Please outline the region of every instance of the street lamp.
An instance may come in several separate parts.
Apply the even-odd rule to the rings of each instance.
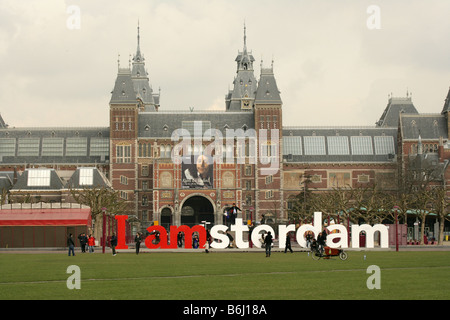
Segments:
[[[102,253],[105,253],[106,239],[106,208],[102,208]]]
[[[398,237],[398,208],[399,208],[398,206],[394,206],[395,216],[395,227],[396,243],[396,252],[400,251],[399,250]]]

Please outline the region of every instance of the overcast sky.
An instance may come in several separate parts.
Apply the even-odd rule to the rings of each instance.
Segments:
[[[161,88],[161,110],[225,110],[224,98],[236,73],[235,57],[243,47],[243,24],[247,25],[247,44],[255,58],[255,76],[259,80],[261,59],[266,67],[274,61],[274,71],[283,102],[283,126],[373,126],[380,117],[388,102],[388,94],[403,98],[408,90],[417,109],[422,113],[440,113],[450,86],[450,0],[351,0],[135,0],[131,1],[89,0],[0,0],[0,114],[11,127],[109,126],[109,101],[117,73],[119,53],[121,67],[128,66],[129,55],[136,52],[138,19],[141,32],[141,48],[154,92]],[[71,6],[80,9],[79,21],[75,10]]]

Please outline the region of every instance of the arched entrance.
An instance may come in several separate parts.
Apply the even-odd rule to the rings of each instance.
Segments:
[[[171,224],[172,224],[172,213],[171,209],[166,207],[167,208],[163,208],[161,212],[161,223],[160,223],[164,228],[169,229]]]
[[[181,212],[181,224],[191,226],[199,224],[203,221],[207,221],[214,225],[214,208],[211,202],[206,198],[202,196],[198,195],[197,196],[193,196],[185,201],[182,207]]]

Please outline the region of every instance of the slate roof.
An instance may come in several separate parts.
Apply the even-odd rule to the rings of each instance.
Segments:
[[[274,75],[273,71],[273,67],[271,68],[262,68],[255,99],[255,103],[264,104],[281,104],[282,102],[281,98]]]
[[[399,115],[400,113],[415,114],[419,114],[412,101],[410,96],[405,98],[400,98],[394,97],[390,98],[388,104],[379,120],[376,124],[379,127],[398,127]]]
[[[225,129],[241,129],[245,126],[249,129],[254,128],[255,121],[253,112],[226,112],[222,111],[202,112],[176,111],[168,112],[143,112],[139,113],[138,126],[139,126],[138,137],[141,138],[168,138],[170,139],[174,130],[183,128],[183,121],[200,121],[209,122],[211,128],[215,128],[221,131],[224,138],[226,137]]]
[[[111,184],[103,173],[94,167],[80,167],[79,169],[78,167],[69,180],[66,185],[67,188],[78,189],[91,188],[96,187],[100,187],[111,188]],[[86,180],[80,179],[80,174],[83,169],[92,169],[92,180],[88,183],[89,179]]]
[[[401,114],[400,121],[400,128],[403,141],[404,140],[417,140],[420,135],[423,140],[437,140],[441,137],[448,140],[447,120],[444,115],[440,114]]]
[[[32,190],[43,190],[41,191],[50,190],[60,190],[64,188],[64,184],[54,169],[44,168],[38,168],[36,169],[26,169],[22,174],[18,176],[17,182],[14,185],[11,190],[13,191]],[[31,172],[35,172],[38,171],[43,171],[48,172],[49,177],[48,182],[43,178],[44,183],[41,185],[29,185],[29,182],[28,178]]]

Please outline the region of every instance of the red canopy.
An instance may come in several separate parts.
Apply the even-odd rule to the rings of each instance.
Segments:
[[[53,209],[6,209],[0,210],[0,226],[66,226],[89,225],[91,222],[91,214],[90,209],[80,208],[74,208],[66,209],[57,208]]]

